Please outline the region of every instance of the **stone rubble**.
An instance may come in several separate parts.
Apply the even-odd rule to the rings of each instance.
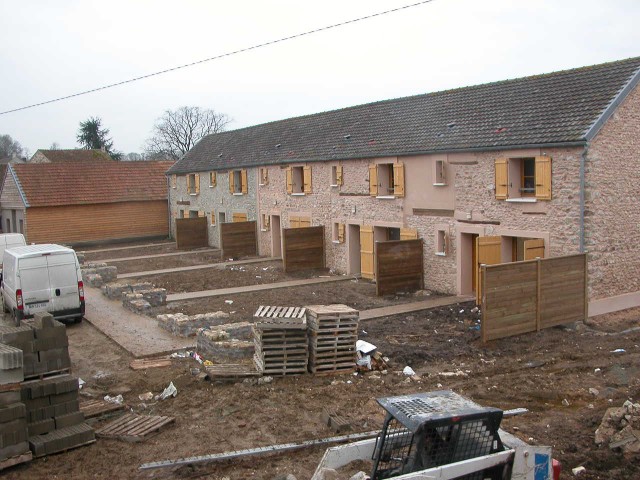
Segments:
[[[228,321],[229,314],[221,311],[204,313],[191,316],[181,313],[157,315],[158,326],[178,336],[185,337],[195,336],[200,329],[223,325]]]
[[[149,290],[154,288],[153,283],[145,282],[131,284],[127,283],[111,283],[103,286],[102,293],[110,299],[115,300],[122,300],[124,294],[133,293],[138,292],[144,290]]]
[[[635,454],[640,453],[640,403],[633,403],[627,400],[622,407],[615,407],[607,409],[600,425],[595,432],[595,443],[598,445],[607,445],[612,449],[619,449],[625,454]]]

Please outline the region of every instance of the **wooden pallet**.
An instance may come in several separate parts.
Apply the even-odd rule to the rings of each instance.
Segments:
[[[13,466],[27,462],[32,460],[33,456],[31,451],[9,458],[0,461],[0,471]]]
[[[305,317],[306,309],[303,307],[290,307],[268,306],[260,306],[257,310],[254,315],[254,317],[259,318],[283,318],[302,319]]]
[[[130,364],[130,368],[134,370],[141,370],[150,368],[154,368],[171,366],[172,363],[170,358],[161,357],[159,358],[147,358],[137,359],[133,360]]]
[[[40,373],[29,375],[25,375],[24,378],[25,381],[30,380],[43,380],[55,376],[65,374],[71,374],[71,368],[63,368],[65,369],[56,370],[48,372]]]
[[[103,400],[92,399],[90,400],[85,400],[81,401],[79,407],[80,411],[84,413],[85,418],[90,418],[102,416],[106,414],[120,410],[122,410],[126,408],[124,404],[118,404],[107,402]]]
[[[254,362],[258,371],[264,375],[280,376],[306,374],[307,372],[307,361],[306,356],[303,360],[295,361],[289,359],[283,362],[269,362],[265,364],[263,360],[258,355],[254,355]]]
[[[175,421],[175,417],[159,416],[151,416],[131,414],[126,414],[96,431],[97,436],[105,438],[113,438],[127,441],[136,442],[143,441],[151,435],[159,432],[161,428]]]
[[[205,370],[210,380],[232,380],[240,378],[246,378],[260,376],[260,372],[255,367],[255,365],[249,364],[215,364],[217,365],[206,366]]]

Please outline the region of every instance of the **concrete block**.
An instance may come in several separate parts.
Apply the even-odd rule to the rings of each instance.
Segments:
[[[35,409],[29,409],[27,406],[27,422],[31,423],[53,418],[55,417],[55,406],[46,406],[41,408]]]
[[[0,461],[20,455],[29,451],[29,443],[25,441],[18,444],[7,447],[0,449]]]
[[[23,353],[23,366],[25,378],[34,375],[36,372],[36,366],[39,362],[39,358],[37,352],[33,353]]]
[[[60,322],[55,321],[53,316],[49,313],[45,312],[39,312],[34,314],[33,321],[35,329],[52,328],[57,325],[55,324],[62,325]],[[37,339],[37,332],[36,337]]]
[[[27,424],[24,418],[2,424],[2,428],[0,430],[0,449],[18,444],[27,441]]]
[[[35,331],[35,338],[38,340],[54,340],[56,343],[65,342],[65,345],[68,345],[66,328],[65,325],[59,322],[55,322],[58,324],[53,327],[43,329],[39,329]]]
[[[54,410],[53,418],[71,413],[79,412],[79,402],[77,399],[68,402],[57,404],[53,406]]]
[[[23,354],[22,350],[12,346],[0,343],[0,370],[9,370],[23,367]]]
[[[26,406],[22,403],[15,403],[4,407],[0,407],[0,425],[18,419],[26,419]]]
[[[21,393],[18,387],[16,390],[0,392],[0,407],[5,407],[17,403],[21,403]]]
[[[40,398],[24,400],[24,402],[27,412],[29,412],[46,407],[51,405],[49,396],[39,397]]]
[[[40,362],[46,365],[46,372],[53,372],[68,368],[70,367],[71,363],[69,354],[67,348],[59,348],[38,352]]]
[[[62,404],[69,402],[74,401],[78,399],[78,393],[73,391],[49,396],[49,400],[51,405],[55,405]]]
[[[82,445],[95,440],[95,434],[92,428],[84,422],[80,424],[71,426],[48,433],[44,435],[34,436],[29,438],[29,443],[34,456],[38,457],[55,453]]]
[[[62,429],[71,426],[77,425],[82,423],[85,421],[84,412],[76,411],[63,415],[55,417],[55,429]]]
[[[0,343],[13,346],[20,348],[19,345],[33,341],[35,337],[32,329],[28,326],[23,326],[18,327],[8,326],[0,326]]]
[[[24,380],[24,370],[22,366],[21,367],[8,370],[0,370],[0,385],[19,383]]]
[[[27,424],[27,429],[29,437],[45,434],[50,432],[56,429],[56,422],[52,417],[47,419]]]

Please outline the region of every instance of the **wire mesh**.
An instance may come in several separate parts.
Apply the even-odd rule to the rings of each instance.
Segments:
[[[372,480],[378,480],[391,478],[413,470],[406,470],[412,451],[414,435],[396,419],[389,415],[386,420],[382,431],[377,440],[376,447],[374,451],[374,467],[372,475]]]

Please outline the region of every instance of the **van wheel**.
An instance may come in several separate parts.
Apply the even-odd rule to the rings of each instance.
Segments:
[[[73,322],[77,324],[82,322],[83,318],[81,315],[80,317],[76,317]]]

